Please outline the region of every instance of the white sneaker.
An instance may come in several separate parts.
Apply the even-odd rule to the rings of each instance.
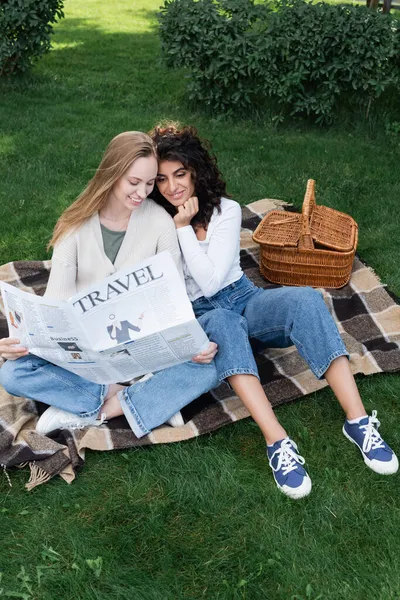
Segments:
[[[180,427],[185,425],[182,415],[180,411],[179,411],[171,417],[167,422],[170,426],[175,427]]]
[[[86,427],[96,427],[102,425],[105,421],[106,416],[103,412],[100,419],[97,419],[97,415],[89,417],[82,417],[55,407],[51,406],[42,414],[37,423],[36,430],[38,433],[45,434],[49,433],[57,429],[82,429]]]

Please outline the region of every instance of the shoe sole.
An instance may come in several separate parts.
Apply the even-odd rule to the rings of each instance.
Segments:
[[[359,445],[347,432],[343,425],[342,430],[345,437],[357,447],[360,451],[362,455],[363,459],[365,463],[372,471],[377,473],[381,475],[388,475],[395,474],[398,470],[398,463],[395,470],[380,469],[375,466],[371,460],[366,457],[362,449]],[[386,463],[380,463],[383,465]]]
[[[286,496],[294,500],[301,499],[309,495],[312,489],[312,485],[311,480],[308,476],[308,480],[310,484],[310,488],[305,491],[299,491],[301,490],[301,486],[298,487],[300,488],[288,488],[287,486],[286,490],[285,490],[282,485],[281,487],[275,479],[275,482],[280,492],[284,494]],[[298,492],[295,491],[297,490]]]

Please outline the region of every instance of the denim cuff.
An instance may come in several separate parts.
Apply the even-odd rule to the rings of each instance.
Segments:
[[[256,377],[260,380],[260,378],[258,372],[248,368],[236,368],[234,369],[226,370],[218,376],[220,382],[224,381],[227,378],[234,375],[252,375]]]
[[[117,394],[122,409],[130,427],[138,439],[150,433],[150,429],[147,429],[135,408],[127,392],[127,388],[123,390],[120,390]]]
[[[348,350],[337,350],[329,356],[327,363],[322,367],[317,369],[318,368],[315,368],[311,365],[309,365],[314,374],[318,379],[322,379],[323,378],[325,373],[328,369],[333,361],[339,357],[342,356],[346,356],[349,360],[350,358],[350,354],[346,351]]]
[[[100,398],[98,406],[94,410],[86,412],[80,412],[79,415],[81,417],[92,417],[98,415],[100,411],[101,413],[101,408],[104,403],[104,400],[107,394],[109,387],[108,385],[101,384],[101,387]]]

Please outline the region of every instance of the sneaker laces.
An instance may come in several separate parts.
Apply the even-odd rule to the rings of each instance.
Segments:
[[[60,419],[61,426],[60,429],[77,429],[81,430],[91,425],[94,426],[99,426],[107,422],[106,417],[106,413],[101,413],[100,418],[95,421],[96,422],[85,423],[86,417],[81,418],[77,417],[77,421],[75,422],[71,421],[69,417],[64,417]]]
[[[371,415],[366,425],[360,425],[359,427],[364,433],[364,437],[363,444],[362,448],[364,453],[368,453],[371,449],[373,450],[381,448],[385,448],[384,442],[378,431],[379,425],[380,427],[380,422],[377,418],[377,411],[373,410]]]
[[[280,447],[273,454],[269,460],[269,464],[272,470],[276,472],[282,469],[283,474],[286,475],[297,468],[298,464],[303,465],[305,464],[305,460],[302,456],[297,453],[297,445],[292,441],[288,439],[284,439]],[[273,466],[272,462],[275,456],[278,456],[278,460],[276,468]]]

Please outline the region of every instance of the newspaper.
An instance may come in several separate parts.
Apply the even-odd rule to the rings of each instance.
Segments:
[[[204,331],[196,320],[182,280],[169,252],[165,251],[139,263],[133,268],[124,269],[78,293],[66,301],[58,301],[25,292],[1,281],[1,289],[11,337],[17,337],[22,345],[27,347],[31,353],[91,381],[104,384],[122,382],[187,361],[207,347],[208,339]]]

